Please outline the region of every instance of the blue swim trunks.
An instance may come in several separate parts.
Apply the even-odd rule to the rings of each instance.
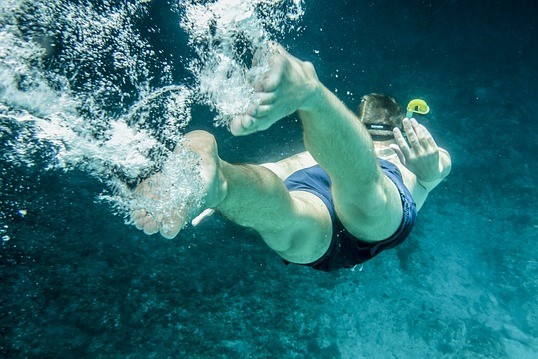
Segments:
[[[377,159],[382,170],[395,184],[400,194],[403,208],[403,220],[397,231],[390,237],[384,240],[372,243],[363,241],[351,235],[344,227],[336,215],[331,190],[331,181],[328,174],[318,165],[297,171],[288,177],[284,183],[289,191],[303,191],[311,193],[319,197],[327,207],[331,217],[333,230],[332,240],[329,248],[325,254],[315,262],[303,265],[309,266],[315,269],[328,272],[343,268],[351,268],[372,258],[387,249],[393,248],[404,242],[411,231],[417,216],[416,205],[409,191],[404,185],[401,173],[395,164],[382,159]]]

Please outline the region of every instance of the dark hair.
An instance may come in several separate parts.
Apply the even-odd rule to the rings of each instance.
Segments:
[[[402,124],[403,114],[401,109],[395,99],[389,96],[381,94],[372,93],[362,97],[357,113],[360,120],[367,128],[371,136],[388,136],[392,134],[392,129],[395,127],[401,128]],[[385,125],[375,129],[376,125]]]

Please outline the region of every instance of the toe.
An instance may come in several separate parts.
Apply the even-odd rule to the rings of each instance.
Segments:
[[[149,215],[145,215],[147,216],[140,217],[134,221],[136,222],[134,223],[137,229],[142,230],[146,224],[152,220],[150,216]]]
[[[273,109],[273,107],[269,105],[260,105],[256,107],[255,111],[252,116],[258,118],[256,119],[260,119],[266,117],[271,114],[271,112]]]
[[[167,239],[171,239],[177,236],[180,231],[183,227],[186,222],[185,220],[187,217],[186,209],[182,208],[173,214],[163,222],[161,230],[160,229],[160,234]]]
[[[255,131],[253,130],[254,120],[253,118],[247,115],[242,115],[244,116],[239,116],[233,119],[230,124],[230,129],[231,133],[235,136],[240,136],[247,135]]]
[[[275,93],[273,92],[265,92],[263,93],[258,93],[257,95],[259,100],[259,104],[262,105],[269,105],[274,103],[277,97]]]
[[[163,237],[168,239],[172,239],[176,237],[180,231],[181,227],[179,223],[173,223],[175,224],[165,225],[163,227],[160,231],[160,233]]]
[[[146,216],[146,214],[145,210],[134,210],[131,215],[131,219],[134,223],[135,222],[141,218],[145,216]]]
[[[145,224],[143,228],[144,233],[148,235],[151,235],[156,233],[159,232],[159,226],[157,222],[152,220]]]

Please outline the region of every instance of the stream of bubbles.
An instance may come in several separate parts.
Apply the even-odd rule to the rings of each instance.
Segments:
[[[258,55],[274,38],[299,29],[297,24],[303,14],[302,0],[218,0],[214,1],[182,0],[167,4],[177,16],[178,25],[188,36],[188,48],[181,54],[160,54],[146,35],[160,31],[148,18],[152,6],[165,6],[152,1],[89,1],[3,0],[0,5],[0,148],[2,199],[0,210],[0,236],[5,241],[10,240],[8,223],[14,215],[27,214],[15,196],[6,197],[12,166],[39,167],[39,171],[81,169],[103,183],[105,188],[99,197],[112,203],[118,214],[128,217],[132,208],[143,208],[160,213],[201,205],[200,190],[203,185],[200,179],[197,156],[182,147],[186,127],[191,119],[191,107],[197,103],[206,104],[215,111],[214,125],[227,126],[232,117],[243,112],[256,98],[250,82],[259,74],[267,70],[267,58]],[[162,171],[161,189],[166,195],[157,200],[142,199],[135,190],[136,184],[156,171]],[[189,70],[192,76],[187,80],[174,78],[174,70],[177,65]]]

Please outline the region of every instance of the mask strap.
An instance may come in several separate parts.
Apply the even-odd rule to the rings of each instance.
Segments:
[[[392,131],[394,127],[390,125],[386,124],[366,124],[365,126],[367,130],[383,130]]]

